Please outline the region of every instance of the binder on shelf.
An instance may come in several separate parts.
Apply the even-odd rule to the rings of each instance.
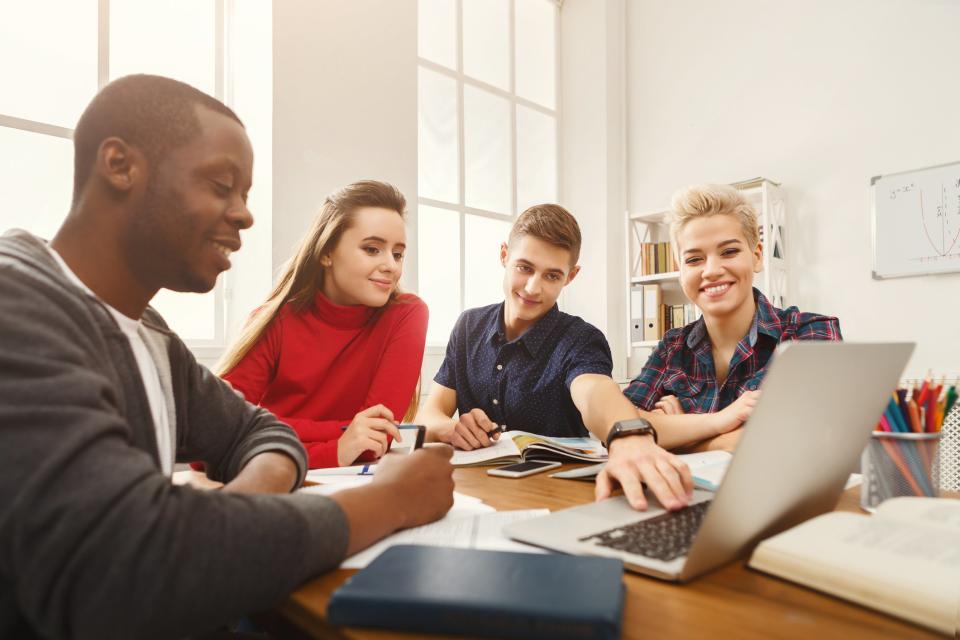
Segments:
[[[644,340],[644,320],[643,303],[644,289],[643,285],[637,284],[633,284],[631,287],[630,306],[631,330],[630,329],[631,342],[640,342]]]
[[[659,340],[661,336],[660,310],[661,302],[661,285],[654,284],[643,286],[644,340],[651,341]]]
[[[676,328],[685,326],[685,321],[684,305],[674,305],[671,310],[672,318],[671,328]]]

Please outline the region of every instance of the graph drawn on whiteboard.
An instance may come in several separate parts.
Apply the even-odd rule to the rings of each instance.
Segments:
[[[960,162],[928,168],[876,177],[872,179],[874,278],[888,278],[960,271]]]

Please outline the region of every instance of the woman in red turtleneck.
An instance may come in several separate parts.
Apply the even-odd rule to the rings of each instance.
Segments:
[[[306,448],[311,468],[341,466],[377,458],[388,449],[390,438],[399,435],[394,423],[416,410],[415,394],[423,356],[428,314],[426,305],[416,296],[397,292],[405,252],[404,199],[398,190],[384,183],[365,181],[352,184],[329,196],[311,230],[266,303],[253,313],[237,344],[230,349],[218,368],[222,376],[251,402],[267,408],[296,430]]]

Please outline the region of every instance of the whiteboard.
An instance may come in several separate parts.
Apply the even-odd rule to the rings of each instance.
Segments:
[[[872,178],[873,277],[879,279],[960,271],[960,162]]]

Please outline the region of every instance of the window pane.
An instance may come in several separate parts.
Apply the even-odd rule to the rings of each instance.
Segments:
[[[457,96],[456,80],[423,68],[419,68],[418,188],[420,197],[455,203],[459,203],[459,146]]]
[[[547,202],[557,202],[557,176],[556,119],[532,109],[517,105],[517,154],[518,158],[517,181],[517,207],[519,212],[532,205]]]
[[[418,9],[418,50],[419,56],[455,70],[456,66],[456,40],[457,34],[456,5],[454,0],[419,0]]]
[[[460,232],[459,213],[453,211],[420,205],[418,209],[418,263],[419,295],[427,304],[430,310],[427,337],[428,344],[445,344],[460,312]]]
[[[465,238],[469,239],[465,247],[464,281],[465,285],[465,307],[470,308],[492,304],[503,300],[503,267],[500,261],[499,253],[501,243],[507,241],[512,223],[468,214],[465,218]]]
[[[464,86],[465,182],[465,201],[467,206],[507,214],[511,213],[511,177],[510,102],[488,92],[469,86]]]
[[[229,344],[238,334],[251,311],[262,303],[271,290],[272,272],[272,118],[273,102],[272,3],[261,0],[231,0],[227,14],[229,21],[228,39],[232,42],[242,42],[243,46],[232,47],[226,60],[228,77],[232,95],[231,107],[241,116],[254,151],[253,183],[247,204],[255,219],[253,227],[242,232],[243,249],[231,256],[232,267],[226,276],[230,286],[226,309],[227,324],[226,340]]]
[[[98,17],[98,0],[32,0],[28,2],[11,1],[0,4],[0,113],[7,115],[73,128],[85,106],[97,91]]]
[[[205,294],[184,293],[161,289],[151,302],[152,306],[159,312],[170,327],[182,340],[211,340],[215,339],[216,296],[219,292],[221,284],[218,278],[218,286],[213,290]]]
[[[509,81],[509,5],[507,0],[463,0],[463,72],[467,75],[505,90],[510,90]]]
[[[187,83],[211,95],[215,95],[215,6],[213,0],[168,0],[152,3],[141,0],[110,0],[110,77],[115,78],[134,73],[147,73],[168,76]]]
[[[0,231],[15,227],[22,228],[46,239],[51,239],[69,211],[72,194],[73,166],[73,146],[71,140],[36,133],[0,127],[0,208],[2,219]]]
[[[555,108],[556,48],[555,36],[556,32],[555,19],[557,8],[553,0],[516,0],[516,79],[516,93],[520,96],[550,108]]]

